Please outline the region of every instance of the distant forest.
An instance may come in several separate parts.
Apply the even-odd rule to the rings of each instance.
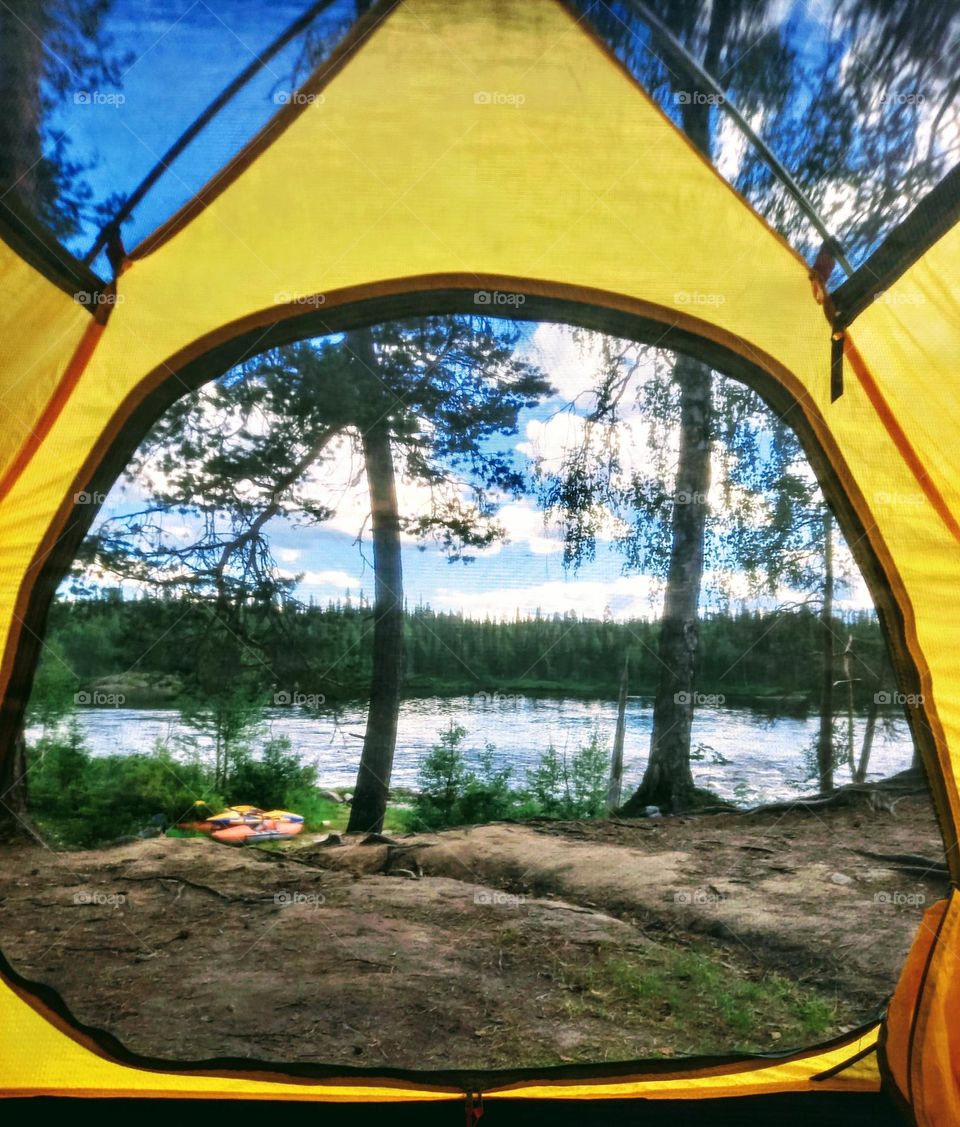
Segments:
[[[407,696],[512,693],[610,698],[616,696],[625,657],[629,660],[629,692],[653,695],[658,676],[657,622],[642,620],[622,622],[543,614],[507,621],[477,620],[420,606],[405,615],[405,692]],[[204,641],[216,631],[211,606],[176,599],[122,598],[116,591],[95,598],[56,602],[51,609],[41,676],[64,678],[67,667],[77,690],[108,686],[124,694],[127,705],[171,703],[208,679]],[[822,626],[815,612],[803,608],[776,612],[745,611],[712,615],[701,620],[697,692],[725,697],[725,703],[801,711],[818,703],[822,677],[818,656]],[[366,699],[371,675],[373,614],[369,605],[348,602],[280,610],[258,626],[256,647],[242,647],[232,671],[266,699],[277,691],[325,697],[327,703]],[[852,639],[850,670],[857,709],[865,708],[876,692],[894,688],[876,615],[863,611],[833,618],[839,679],[846,676],[840,656]]]

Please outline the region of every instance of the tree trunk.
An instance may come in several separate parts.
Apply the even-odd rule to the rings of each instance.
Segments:
[[[869,704],[865,730],[861,747],[859,762],[853,778],[854,783],[863,783],[866,777],[875,734],[879,708],[876,692]]]
[[[621,797],[623,766],[623,755],[625,739],[625,714],[628,689],[629,659],[625,656],[619,691],[617,719],[612,753],[610,777],[608,787],[606,807],[610,813],[620,806]]]
[[[650,757],[641,785],[622,810],[626,814],[639,813],[646,805],[655,805],[668,812],[691,806],[695,790],[690,765],[690,738],[694,706],[694,672],[699,629],[698,606],[704,559],[704,539],[710,481],[712,381],[710,368],[687,357],[678,357],[673,373],[681,387],[681,419],[679,459],[672,523],[672,547],[658,650],[660,673],[655,700]]]
[[[853,637],[851,633],[848,637],[843,654],[843,666],[847,692],[847,759],[852,781],[857,781],[856,776],[857,771],[854,747],[855,739],[854,718]]]
[[[0,197],[9,190],[28,208],[36,213],[40,208],[38,176],[41,170],[41,84],[43,72],[43,38],[46,21],[47,0],[7,0],[0,7]]]
[[[363,435],[363,451],[371,506],[375,588],[372,677],[367,722],[357,782],[347,832],[379,832],[382,828],[388,797],[395,748],[403,669],[403,586],[400,529],[395,476],[388,424],[378,419]],[[369,332],[351,333],[351,346],[361,360],[374,370],[376,362]]]
[[[832,514],[826,509],[823,516],[825,572],[821,613],[821,647],[822,679],[817,750],[817,765],[821,792],[828,793],[834,789],[833,705],[834,687],[834,638],[832,624],[834,589],[833,545],[832,532]]]
[[[26,745],[22,729],[14,738],[8,753],[0,757],[0,840],[19,836],[28,830],[28,809]]]
[[[702,576],[712,442],[712,369],[688,356],[677,356],[673,376],[681,391],[680,445],[673,514],[671,555],[659,643],[660,674],[655,701],[650,757],[641,785],[625,806],[624,814],[639,813],[645,805],[655,805],[669,812],[689,806],[693,802],[694,788],[690,762],[690,738],[694,708],[694,674],[699,631],[698,607]],[[709,162],[712,158],[711,111],[707,101],[688,97],[681,101],[682,129]],[[717,0],[712,4],[702,63],[708,72],[715,73],[734,14],[730,0]]]

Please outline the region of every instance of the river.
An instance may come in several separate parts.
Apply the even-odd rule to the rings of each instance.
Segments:
[[[470,758],[492,743],[498,763],[510,764],[517,785],[550,743],[569,755],[585,743],[596,728],[607,746],[611,746],[617,713],[615,702],[533,698],[486,699],[475,697],[409,699],[401,706],[393,785],[416,789],[418,766],[442,730],[455,723],[468,731],[464,746]],[[750,709],[700,707],[694,716],[693,745],[701,745],[700,757],[693,765],[695,782],[742,805],[788,798],[815,788],[802,782],[805,771],[803,749],[810,746],[816,735],[817,717],[770,717]],[[263,735],[286,736],[301,759],[317,768],[319,784],[328,788],[354,785],[365,718],[364,706],[352,705],[335,714],[308,715],[294,707],[268,710]],[[157,741],[167,741],[178,755],[205,754],[210,748],[190,730],[176,710],[105,708],[79,708],[77,716],[92,754],[101,755],[150,750]],[[630,698],[626,718],[624,795],[640,780],[646,762],[652,719],[651,701],[646,698]],[[878,725],[868,778],[882,777],[910,767],[913,744],[905,721],[898,718],[887,726]],[[857,754],[865,718],[855,720]],[[846,767],[838,769],[837,783],[850,781]]]

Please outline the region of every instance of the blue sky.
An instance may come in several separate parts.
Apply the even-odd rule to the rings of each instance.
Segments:
[[[623,559],[613,540],[615,526],[610,515],[597,544],[596,558],[575,571],[564,568],[561,533],[545,520],[534,495],[505,499],[497,518],[507,533],[506,540],[477,553],[471,563],[450,562],[432,542],[420,545],[409,535],[404,540],[405,593],[409,606],[425,602],[437,610],[460,611],[474,618],[571,612],[596,619],[609,611],[617,620],[658,616],[661,588],[653,576],[624,572]],[[366,485],[348,439],[328,450],[326,462],[315,471],[307,488],[318,502],[337,507],[334,516],[322,525],[305,526],[287,518],[277,518],[267,526],[273,554],[285,576],[301,576],[298,596],[322,602],[374,594]],[[565,325],[528,325],[518,350],[540,366],[558,394],[521,413],[517,435],[496,440],[513,452],[518,466],[530,470],[533,456],[545,458],[549,467],[582,436],[583,418],[592,400],[580,397],[596,382],[601,338],[595,334],[577,335]],[[677,432],[670,428],[650,440],[647,417],[627,397],[622,405],[624,417],[615,437],[626,468],[648,466],[657,447],[670,465]],[[702,607],[716,609],[722,586],[748,606],[773,605],[748,594],[743,575],[707,572]],[[119,482],[108,498],[103,515],[136,510],[142,497],[138,487]],[[427,502],[426,489],[400,477],[398,484],[401,516],[416,516]],[[870,605],[864,587],[851,568],[854,583],[840,601],[853,608]],[[190,540],[192,521],[175,516],[164,522],[169,538]],[[635,351],[645,357],[635,376],[635,386],[652,376],[654,361],[641,349]],[[719,462],[715,460],[712,502],[719,513],[723,495]],[[576,400],[578,411],[558,410]],[[786,590],[779,595],[784,602],[797,596]],[[837,555],[850,566],[849,557],[841,550]]]

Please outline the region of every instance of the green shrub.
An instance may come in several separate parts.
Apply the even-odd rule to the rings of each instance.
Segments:
[[[191,818],[194,801],[202,798],[211,805],[222,804],[223,798],[212,791],[210,771],[200,763],[185,763],[174,758],[164,744],[158,744],[151,753],[98,757],[92,756],[84,744],[79,725],[72,719],[65,729],[44,737],[28,752],[30,812],[41,827],[62,845],[88,847],[135,833],[152,824],[158,828]]]
[[[303,764],[297,755],[292,752],[289,737],[276,737],[265,742],[260,758],[254,758],[252,751],[245,747],[236,751],[228,777],[227,788],[230,802],[248,803],[264,809],[284,808],[291,800],[291,795],[308,790],[316,785],[316,769]]]
[[[418,780],[420,790],[404,823],[411,829],[433,829],[539,815],[562,818],[599,816],[605,813],[610,754],[602,743],[598,732],[568,760],[551,745],[544,753],[538,765],[527,773],[527,788],[511,787],[513,768],[496,764],[495,748],[488,743],[479,757],[476,770],[469,769],[463,745],[467,732],[463,727],[451,725],[421,763]]]
[[[510,787],[512,767],[497,765],[495,747],[488,743],[478,757],[477,770],[469,770],[463,745],[467,732],[463,727],[452,724],[422,761],[418,776],[419,794],[415,797],[408,817],[401,819],[412,829],[438,829],[450,826],[485,823],[534,812],[529,806],[529,796]]]
[[[599,817],[605,813],[610,764],[610,752],[602,743],[599,731],[594,730],[588,743],[579,749],[568,759],[566,753],[559,754],[553,745],[549,746],[542,756],[538,765],[527,773],[528,786],[541,812],[551,818]]]

